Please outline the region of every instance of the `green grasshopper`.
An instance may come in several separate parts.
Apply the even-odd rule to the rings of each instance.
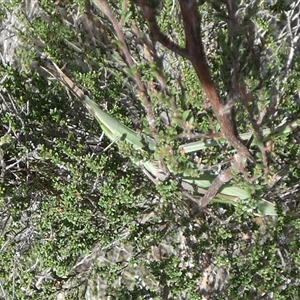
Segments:
[[[145,151],[145,147],[154,152],[157,147],[156,141],[152,138],[144,134],[140,134],[129,128],[114,118],[104,111],[79,88],[54,62],[52,62],[56,70],[60,76],[60,78],[52,74],[49,70],[45,69],[48,73],[61,81],[67,89],[75,95],[98,121],[103,132],[112,142],[121,140],[131,145],[135,151]],[[204,195],[216,176],[207,171],[203,171],[197,178],[191,178],[183,174],[181,182],[183,190],[190,193],[195,192],[199,195]],[[232,204],[236,205],[240,200],[244,201],[251,198],[250,192],[239,187],[232,186],[228,183],[223,185],[213,201]],[[159,161],[139,161],[134,159],[134,163],[143,169],[144,173],[154,182],[157,184],[167,179],[167,175],[160,166]],[[264,199],[257,199],[256,203],[260,215],[276,215],[275,205]],[[180,148],[186,153],[206,148],[207,144],[200,141],[181,145]]]

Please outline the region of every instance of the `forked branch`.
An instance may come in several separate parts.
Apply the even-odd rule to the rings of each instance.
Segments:
[[[201,35],[201,22],[198,10],[198,0],[179,0],[180,7],[185,35],[186,48],[181,47],[172,41],[163,33],[161,31],[157,24],[155,12],[155,8],[150,7],[148,0],[136,0],[135,2],[141,9],[143,17],[148,21],[150,30],[153,36],[164,46],[181,56],[190,60],[202,85],[203,90],[207,96],[218,121],[223,135],[233,147],[237,150],[239,154],[254,162],[254,159],[247,148],[242,142],[238,135],[233,114],[233,103],[229,103],[223,102],[214,85],[210,72],[206,57]]]

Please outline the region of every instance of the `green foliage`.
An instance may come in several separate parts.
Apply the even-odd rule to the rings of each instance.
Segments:
[[[21,44],[17,49],[13,66],[1,63],[0,170],[0,296],[9,299],[109,299],[198,299],[204,294],[214,299],[256,299],[265,293],[275,299],[299,299],[299,293],[299,183],[297,127],[288,125],[299,119],[299,57],[297,48],[291,64],[287,65],[291,47],[289,38],[278,38],[278,31],[287,29],[283,16],[292,10],[281,1],[268,6],[237,0],[239,23],[234,34],[230,30],[225,6],[217,1],[206,2],[199,8],[203,24],[202,32],[211,72],[222,97],[226,97],[233,64],[237,66],[239,83],[244,83],[252,97],[247,108],[242,103],[242,95],[238,96],[236,116],[240,133],[248,132],[264,107],[269,109],[259,130],[271,129],[267,142],[275,145],[270,153],[270,173],[265,176],[261,155],[257,154],[257,166],[248,165],[246,172],[255,179],[250,184],[238,175],[228,184],[250,191],[252,197],[234,207],[223,203],[215,203],[204,212],[199,212],[191,199],[185,199],[179,184],[183,174],[200,175],[204,168],[210,175],[228,164],[227,157],[232,152],[223,139],[215,139],[213,145],[183,156],[178,145],[191,141],[191,137],[200,133],[204,136],[219,131],[219,126],[210,110],[195,73],[187,61],[152,41],[148,26],[133,1],[126,6],[124,1],[108,1],[116,20],[123,20],[122,30],[135,66],[130,67],[121,52],[115,29],[102,10],[91,9],[87,1],[57,1],[38,1],[42,13],[29,16],[24,1],[6,1],[1,9],[1,21],[18,5],[23,5],[17,12],[16,34]],[[139,154],[123,142],[119,148],[105,137],[98,123],[79,102],[40,67],[51,69],[50,59],[56,62],[70,78],[106,112],[133,130],[152,135],[146,108],[134,76],[134,70],[145,85],[145,92],[150,102],[160,144],[155,151],[148,149]],[[185,42],[179,7],[176,1],[167,0],[160,3],[157,13],[158,25],[173,41],[184,47]],[[135,160],[156,161],[172,170],[164,182],[155,185],[131,162]],[[278,217],[253,217],[256,201],[260,197],[276,204]],[[213,279],[213,289],[205,288],[204,276],[209,268],[222,277]],[[262,141],[253,141],[252,151],[259,153]],[[277,175],[286,165],[290,167],[287,175]],[[282,125],[289,131],[274,132],[277,126]],[[210,139],[201,137],[201,141],[210,145]]]

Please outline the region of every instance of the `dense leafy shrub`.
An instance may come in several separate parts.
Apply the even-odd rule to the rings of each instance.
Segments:
[[[208,143],[220,127],[211,110],[192,67],[188,61],[163,47],[155,41],[141,12],[141,4],[155,5],[158,27],[183,48],[185,43],[179,5],[174,1],[164,1],[158,4],[152,1],[100,1],[6,1],[1,10],[2,38],[0,150],[1,177],[0,190],[1,233],[0,240],[0,295],[6,299],[198,299],[205,297],[213,299],[299,299],[299,278],[299,169],[297,165],[299,154],[298,120],[299,112],[299,57],[297,1],[271,3],[252,1],[225,1],[227,5],[215,0],[199,5],[202,22],[202,32],[212,76],[222,97],[228,97],[232,76],[236,76],[246,91],[235,101],[237,126],[240,133],[251,131],[260,142],[251,147],[258,163],[247,166],[246,173],[256,179],[250,185],[242,175],[232,179],[230,184],[252,190],[252,195],[258,195],[276,204],[277,216],[254,216],[256,199],[234,206],[217,202],[199,213],[191,198],[186,199],[178,183],[183,172],[197,165],[213,174],[226,167],[234,150],[222,139],[190,155],[182,156],[178,148],[180,144],[202,138]],[[139,155],[125,144],[111,143],[102,132],[97,122],[74,96],[46,72],[44,67],[55,74],[51,60],[59,65],[98,105],[124,124],[137,131],[155,136],[161,143],[157,153],[148,152]],[[173,171],[164,182],[155,186],[129,158],[140,155],[139,159],[155,160],[159,154],[162,165],[172,166]],[[122,49],[123,45],[108,12],[99,4],[107,3],[112,15],[119,22],[133,65],[129,65]],[[262,141],[258,135],[270,129],[266,145],[267,153],[263,153]],[[268,159],[270,171],[265,173],[264,156]],[[238,15],[227,16],[234,9]],[[256,122],[261,116],[262,120],[258,128]],[[7,40],[8,33],[15,36]],[[228,22],[229,16],[236,24]]]

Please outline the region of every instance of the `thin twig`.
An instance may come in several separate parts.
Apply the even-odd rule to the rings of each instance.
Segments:
[[[216,198],[215,197],[218,193],[223,184],[231,180],[233,176],[233,171],[232,167],[230,167],[220,172],[218,176],[214,179],[211,185],[204,196],[199,200],[199,203],[200,207],[206,207],[212,199]]]
[[[154,40],[159,42],[167,48],[174,52],[175,53],[185,58],[190,59],[189,54],[187,49],[181,47],[176,43],[170,40],[167,35],[164,34],[160,29],[157,23],[155,15],[155,9],[149,7],[146,0],[135,0],[135,2],[141,9],[143,17],[147,20],[149,24],[149,28]]]
[[[122,45],[119,50],[121,51],[124,56],[126,63],[131,69],[133,73],[136,83],[140,92],[139,97],[143,104],[146,111],[147,119],[152,135],[157,142],[159,142],[158,134],[156,129],[155,122],[154,114],[151,102],[147,93],[147,89],[141,79],[140,75],[134,67],[135,64],[133,60],[125,40],[125,38],[121,28],[121,23],[117,21],[110,8],[107,2],[102,0],[93,0],[93,2],[107,17],[113,26],[118,39]]]

